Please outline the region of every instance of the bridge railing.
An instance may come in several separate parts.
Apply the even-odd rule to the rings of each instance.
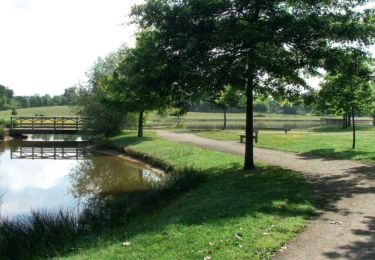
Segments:
[[[10,129],[39,129],[60,130],[64,129],[75,130],[80,130],[83,128],[84,124],[87,119],[79,117],[46,117],[42,116],[38,117],[34,116],[35,117],[11,117],[11,124]]]
[[[24,142],[26,143],[19,146],[11,146],[11,159],[33,159],[31,160],[40,159],[67,160],[77,160],[82,159],[87,152],[87,148],[85,146],[81,146],[68,143],[69,144],[64,144],[64,142],[52,142],[50,145],[48,141],[44,143],[42,142],[34,144],[33,143],[29,144],[29,142]],[[58,144],[61,143],[62,145]]]

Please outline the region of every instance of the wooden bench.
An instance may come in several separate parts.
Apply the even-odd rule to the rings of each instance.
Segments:
[[[256,128],[253,132],[253,138],[255,141],[256,144],[258,141],[258,134],[259,130],[257,129]],[[246,140],[246,135],[240,135],[240,143],[244,143],[244,140]]]
[[[289,132],[287,131],[291,131],[291,129],[289,128],[260,128],[258,129],[254,129],[253,134],[253,138],[255,141],[255,143],[258,143],[258,136],[259,130],[274,130],[279,131],[277,130],[284,131],[286,135]],[[240,135],[240,143],[244,143],[244,140],[246,140],[246,135]]]
[[[259,128],[256,130],[269,130],[273,131],[271,130],[278,131],[284,131],[286,135],[287,133],[289,133],[287,132],[292,130],[289,128]]]

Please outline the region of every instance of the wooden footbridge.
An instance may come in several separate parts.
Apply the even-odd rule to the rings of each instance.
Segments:
[[[20,136],[26,134],[77,134],[82,130],[85,123],[87,119],[79,117],[46,117],[42,116],[36,117],[12,117],[9,132],[10,136]]]

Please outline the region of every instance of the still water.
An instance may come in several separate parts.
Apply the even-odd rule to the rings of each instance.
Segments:
[[[78,145],[76,141],[82,140],[78,137],[44,135],[33,136],[26,141],[0,142],[0,189],[1,201],[0,212],[1,216],[16,216],[29,214],[33,210],[80,209],[90,197],[125,193],[132,193],[147,189],[162,177],[144,165],[116,157],[95,152],[82,144]]]

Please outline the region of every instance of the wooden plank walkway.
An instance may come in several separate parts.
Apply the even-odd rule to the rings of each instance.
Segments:
[[[76,117],[40,117],[11,117],[11,123],[9,133],[12,136],[19,136],[25,134],[76,134],[82,131],[84,125],[87,120],[86,118]]]

